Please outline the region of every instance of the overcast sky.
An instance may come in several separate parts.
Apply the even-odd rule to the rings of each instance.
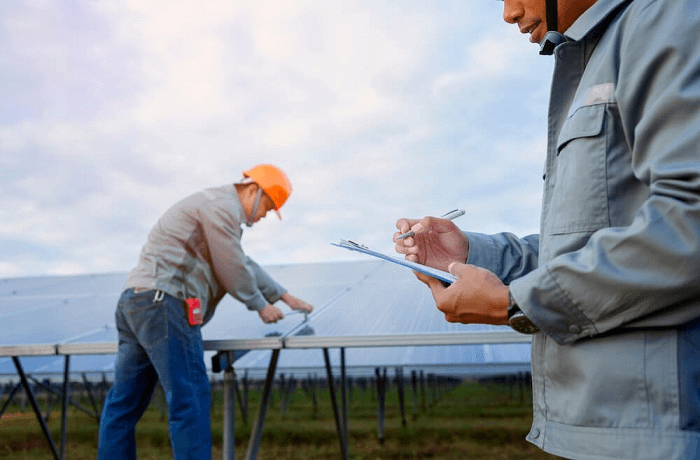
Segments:
[[[397,218],[439,214],[460,207],[467,213],[456,221],[462,228],[487,233],[510,231],[523,236],[538,229],[551,58],[539,56],[527,37],[502,20],[502,2],[489,0],[343,1],[316,0],[242,1],[71,1],[35,0],[0,2],[0,277],[125,272],[133,267],[150,227],[171,204],[198,190],[239,180],[241,171],[261,162],[276,163],[289,174],[294,190],[278,221],[274,213],[244,233],[244,250],[262,264],[320,262],[364,258],[330,245],[343,237],[382,251],[393,252],[392,236]]]

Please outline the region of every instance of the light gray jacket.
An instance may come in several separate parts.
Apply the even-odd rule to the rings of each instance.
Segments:
[[[141,252],[138,263],[127,278],[126,287],[140,287],[158,289],[181,299],[197,297],[201,302],[205,324],[210,320],[218,303],[227,292],[254,311],[278,300],[287,291],[269,276],[258,264],[244,254],[241,244],[242,231],[241,224],[245,222],[246,217],[234,185],[230,184],[201,191],[183,199],[168,209],[151,230]]]
[[[692,459],[700,452],[700,171],[700,5],[696,0],[598,0],[565,34],[569,41],[556,47],[548,126],[548,143],[540,234],[520,239],[508,233],[491,236],[469,233],[470,254],[467,262],[493,270],[507,285],[520,307],[543,331],[534,336],[532,347],[534,422],[527,439],[545,450],[572,459]]]

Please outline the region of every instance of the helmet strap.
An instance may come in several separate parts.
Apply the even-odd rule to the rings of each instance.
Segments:
[[[546,0],[546,16],[548,31],[540,43],[540,48],[539,55],[551,55],[554,53],[554,49],[560,44],[566,42],[566,38],[562,34],[558,32],[558,0]]]
[[[254,222],[253,220],[255,215],[256,214],[260,204],[262,196],[263,190],[258,184],[258,188],[256,194],[255,200],[250,214],[248,217],[246,224],[248,227],[252,227],[252,226]]]
[[[558,0],[547,0],[546,4],[547,26],[549,31],[558,31]]]

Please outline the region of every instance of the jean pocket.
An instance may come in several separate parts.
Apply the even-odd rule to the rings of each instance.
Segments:
[[[153,304],[133,309],[128,312],[129,318],[132,324],[132,328],[140,344],[147,349],[153,348],[168,338],[168,326],[167,307],[165,303],[160,302]]]

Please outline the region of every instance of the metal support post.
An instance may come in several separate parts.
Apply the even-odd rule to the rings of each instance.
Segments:
[[[336,426],[339,437],[341,451],[341,455],[344,460],[348,460],[347,453],[348,452],[339,413],[335,392],[335,386],[330,363],[329,353],[327,348],[323,348],[324,357],[327,374],[328,384],[332,406],[334,414]]]
[[[412,409],[413,413],[412,413],[414,422],[417,418],[418,394],[417,373],[414,369],[411,373],[412,383]]]
[[[375,368],[377,393],[378,407],[378,437],[380,444],[383,444],[385,440],[384,432],[385,414],[386,379],[386,368],[383,369],[383,376],[381,373],[379,367]]]
[[[42,430],[52,452],[54,459],[59,460],[59,453],[46,423],[44,419],[38,404],[24,372],[18,357],[13,356],[12,358],[20,378],[22,384]]]
[[[247,427],[248,423],[248,404],[249,400],[248,395],[248,376],[247,369],[242,379],[242,386],[243,388],[241,392],[238,382],[238,379],[234,379],[234,387],[237,397],[238,402],[240,409],[243,422]]]
[[[68,419],[68,407],[70,395],[69,393],[70,389],[69,375],[70,365],[70,355],[65,355],[64,370],[64,376],[62,392],[62,410],[61,433],[60,456],[62,460],[66,458],[67,429]]]
[[[288,379],[284,380],[281,385],[281,394],[282,404],[281,406],[282,418],[285,418],[288,407],[293,397],[297,385],[297,381],[292,374]]]
[[[235,460],[235,399],[234,374],[233,367],[229,365],[224,371],[223,390],[223,444],[222,448],[223,452],[223,460]]]
[[[316,389],[317,381],[316,373],[315,375],[314,373],[313,378],[310,374],[308,377],[309,386],[309,390],[312,401],[312,415],[315,420],[318,415],[318,401]]]
[[[44,419],[48,422],[50,418],[51,406],[52,400],[51,396],[53,396],[51,392],[45,390],[44,395]],[[44,379],[44,386],[51,389],[52,385],[50,379]]]
[[[348,416],[348,408],[346,392],[347,390],[346,374],[345,355],[345,348],[340,348],[341,372],[341,389],[342,411],[342,435],[344,438],[344,447],[343,458],[345,459],[349,458],[349,439]]]
[[[272,390],[273,382],[280,351],[279,349],[273,349],[271,358],[267,374],[262,397],[251,435],[246,456],[246,460],[253,460],[257,457],[257,453],[261,439],[266,415]]]
[[[73,400],[69,399],[68,403],[77,409],[83,412],[91,417],[97,418],[97,414],[94,412],[86,408],[77,402]],[[43,389],[54,394],[62,397],[62,395],[52,388],[46,386],[42,383],[34,378],[28,375],[28,379],[32,380],[34,384]]]
[[[101,412],[98,407],[97,402],[94,396],[91,383],[87,379],[86,373],[82,373],[83,380],[85,388],[87,391],[90,403],[94,409],[98,425],[100,422]]]
[[[102,374],[102,380],[100,388],[100,394],[101,404],[103,408],[104,406],[109,388],[107,381],[106,373],[104,371]]]
[[[407,425],[406,416],[404,396],[404,392],[403,369],[400,367],[396,367],[396,380],[398,391],[399,404],[401,416],[402,424],[404,427]]]
[[[11,403],[13,398],[15,394],[22,386],[21,380],[11,391],[6,401],[3,406],[0,410],[0,416],[2,416]]]

